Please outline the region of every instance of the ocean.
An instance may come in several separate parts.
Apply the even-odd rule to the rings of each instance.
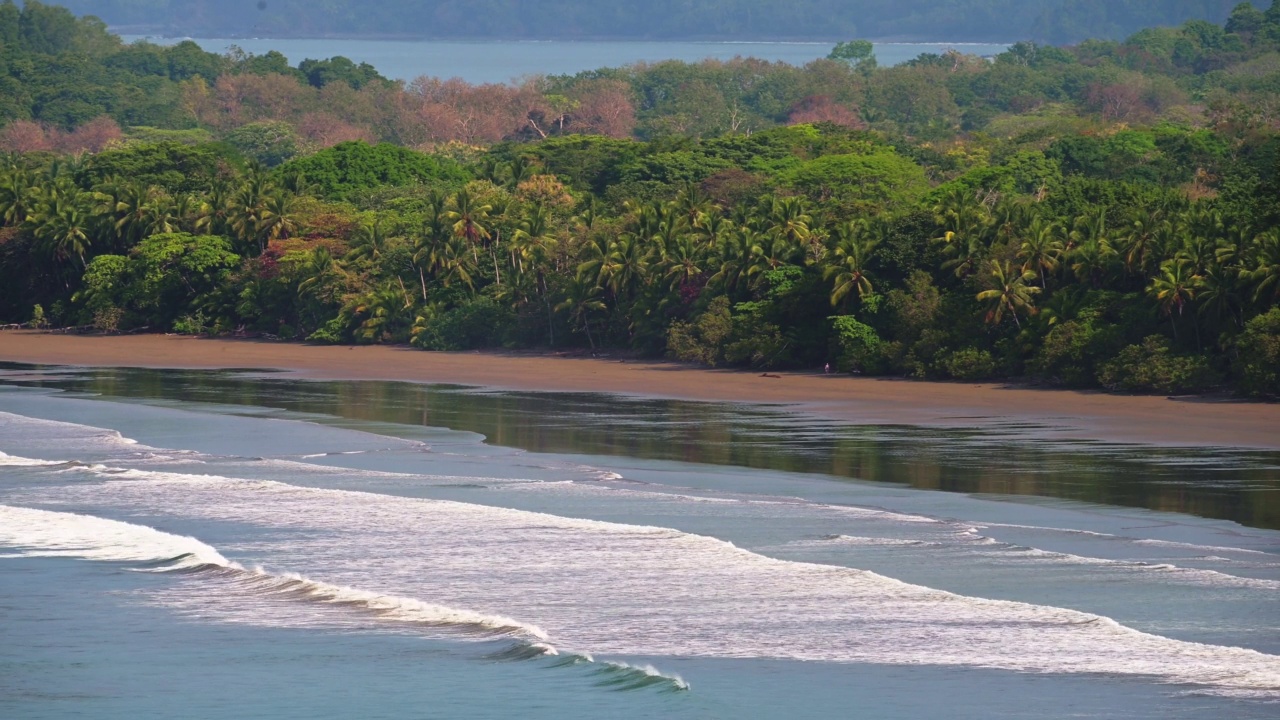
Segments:
[[[1015,423],[983,430],[837,425],[775,407],[381,382],[315,381],[262,372],[90,369],[0,364],[0,717],[9,718],[866,718],[1272,718],[1280,707],[1280,453],[1225,449],[1185,449],[1046,439],[1037,427]]]
[[[446,78],[458,77],[472,83],[503,83],[534,75],[570,75],[592,70],[668,60],[695,62],[706,59],[729,60],[739,56],[784,62],[799,66],[826,56],[835,44],[814,42],[554,41],[407,41],[344,39],[196,38],[166,38],[125,35],[125,42],[145,41],[165,45],[191,39],[207,51],[222,54],[236,47],[258,56],[274,50],[284,54],[293,66],[304,60],[343,56],[357,63],[368,62],[389,79],[410,81],[422,75]],[[896,65],[926,53],[943,53],[952,48],[969,55],[992,56],[1005,51],[1009,44],[940,43],[875,43],[875,54],[880,65]]]

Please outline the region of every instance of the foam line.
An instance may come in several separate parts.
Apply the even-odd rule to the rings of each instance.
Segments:
[[[0,451],[0,467],[33,467],[64,464],[60,461],[54,461],[34,459],[10,455]]]
[[[19,548],[23,556],[61,556],[103,561],[147,563],[149,572],[171,572],[206,573],[229,579],[246,592],[347,606],[368,612],[380,618],[405,623],[466,629],[492,634],[526,635],[544,641],[547,634],[539,628],[504,617],[480,613],[313,580],[293,573],[273,574],[259,568],[248,568],[224,558],[216,549],[194,538],[167,533],[145,526],[86,515],[0,505],[0,544]]]

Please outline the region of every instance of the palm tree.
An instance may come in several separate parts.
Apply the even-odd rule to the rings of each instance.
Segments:
[[[214,235],[224,236],[230,234],[229,209],[233,195],[231,187],[226,182],[215,182],[204,195],[196,214],[195,225],[196,232]]]
[[[1166,221],[1159,220],[1151,213],[1138,210],[1135,218],[1117,240],[1120,251],[1123,253],[1125,269],[1131,275],[1145,275],[1151,258],[1159,253],[1160,237],[1167,235],[1170,229]]]
[[[456,282],[466,285],[468,289],[474,290],[473,274],[475,269],[474,260],[474,252],[468,253],[468,245],[465,240],[459,237],[446,237],[445,241],[439,246],[436,258],[436,276],[446,288]],[[473,251],[475,246],[470,246]]]
[[[989,305],[986,315],[986,321],[990,324],[999,324],[1007,311],[1016,325],[1020,330],[1019,312],[1025,312],[1030,315],[1035,313],[1034,296],[1040,293],[1042,289],[1028,283],[1036,277],[1033,271],[1014,269],[1008,261],[991,260],[991,268],[992,288],[978,293],[976,299]]]
[[[406,338],[413,318],[411,298],[402,284],[398,287],[388,283],[362,296],[355,307],[356,316],[363,318],[355,332],[357,338],[369,342],[402,340]]]
[[[1208,316],[1219,323],[1224,317],[1228,317],[1237,325],[1243,327],[1242,298],[1240,291],[1240,272],[1216,264],[1201,275],[1201,282],[1197,295],[1199,302],[1198,315]]]
[[[1046,272],[1051,272],[1056,269],[1064,251],[1063,234],[1062,226],[1052,221],[1048,221],[1037,215],[1027,229],[1027,235],[1020,245],[1017,257],[1023,261],[1022,270],[1038,272],[1042,289],[1047,287]]]
[[[568,310],[575,326],[585,330],[592,352],[597,349],[591,332],[591,314],[605,311],[606,306],[601,297],[603,289],[589,277],[579,274],[572,279],[567,287],[565,300],[556,306],[556,310]]]
[[[701,238],[703,244],[709,248],[713,247],[724,234],[733,229],[733,223],[722,214],[718,207],[712,205],[709,210],[698,214],[694,220],[691,227],[696,236]]]
[[[456,193],[452,200],[451,207],[443,216],[452,224],[452,231],[455,236],[464,239],[472,249],[474,258],[478,263],[478,253],[476,245],[488,239],[490,234],[485,226],[493,209],[491,205],[482,202],[473,197],[469,189],[463,188]]]
[[[1260,303],[1274,303],[1280,300],[1280,229],[1272,229],[1256,238],[1250,255],[1251,267],[1248,271],[1248,278],[1254,288],[1254,301]]]
[[[81,267],[86,267],[85,256],[91,244],[89,232],[91,217],[82,208],[75,198],[59,198],[53,205],[48,207],[42,212],[34,233],[53,258],[60,260],[78,259]],[[29,216],[30,220],[36,216]]]
[[[524,155],[520,155],[513,158],[506,166],[506,177],[508,188],[514,188],[537,173],[538,168],[533,158]]]
[[[297,291],[299,297],[314,297],[318,299],[320,291],[332,280],[342,277],[345,273],[339,264],[335,263],[329,250],[322,246],[314,249],[299,269],[299,275],[302,279],[298,282]]]
[[[146,237],[157,234],[172,233],[178,228],[178,220],[173,203],[168,196],[156,193],[144,207],[145,214],[142,223],[142,234]]]
[[[810,226],[812,218],[808,213],[803,199],[798,197],[774,199],[770,211],[769,220],[772,232],[783,238],[793,245],[802,245],[808,242],[812,236],[812,230]]]
[[[387,247],[388,238],[384,228],[382,217],[375,217],[372,222],[365,222],[358,226],[352,234],[350,249],[343,259],[349,262],[363,260],[371,262],[376,262],[381,258]]]
[[[628,235],[623,235],[609,245],[609,249],[600,266],[597,282],[600,286],[609,288],[615,298],[630,297],[639,286],[647,279],[650,260],[650,252],[639,238]]]
[[[132,246],[146,236],[147,230],[149,206],[158,189],[139,182],[131,182],[115,193],[117,201],[114,212],[116,218],[115,229],[117,236],[125,246]]]
[[[518,277],[523,277],[526,272],[526,264],[535,270],[536,288],[546,307],[548,319],[549,345],[554,345],[554,320],[549,292],[547,287],[545,270],[551,250],[557,245],[557,241],[549,232],[550,214],[543,206],[539,205],[534,207],[530,215],[521,221],[520,226],[512,237],[512,259]]]
[[[767,272],[778,269],[784,266],[796,264],[804,250],[804,246],[795,244],[782,234],[775,232],[767,232],[754,235],[756,243],[751,247],[750,260],[747,275],[755,278],[754,283],[760,283]]]
[[[296,197],[286,190],[278,189],[268,195],[265,200],[261,214],[259,234],[263,242],[263,251],[272,242],[289,238],[297,229],[298,224],[294,209],[296,205]]]
[[[1202,283],[1202,278],[1192,272],[1187,262],[1178,260],[1168,260],[1161,264],[1159,275],[1151,280],[1146,292],[1156,301],[1162,313],[1169,317],[1175,338],[1177,338],[1177,326],[1174,320],[1174,311],[1180,317],[1187,305],[1193,302]]]
[[[265,250],[265,238],[262,232],[266,199],[271,188],[267,183],[265,176],[258,174],[251,174],[249,178],[234,194],[229,202],[226,217],[228,229],[237,237],[242,247],[248,249],[256,246],[260,252]]]
[[[833,233],[835,240],[834,254],[837,259],[836,263],[826,268],[824,274],[825,279],[834,279],[830,300],[833,307],[838,305],[855,288],[860,299],[874,291],[872,284],[865,274],[866,265],[878,243],[876,239],[868,236],[865,225],[852,220],[835,227]]]
[[[730,296],[734,295],[741,287],[743,278],[748,276],[752,257],[752,249],[761,242],[756,232],[746,227],[737,227],[731,229],[720,238],[716,245],[716,259],[714,264],[718,266],[718,270],[708,280],[709,285],[717,286]]]
[[[25,222],[32,206],[32,197],[35,186],[35,179],[32,173],[22,168],[11,168],[0,179],[0,221],[7,226],[18,226]]]
[[[695,182],[687,182],[677,196],[674,202],[677,212],[683,219],[686,227],[694,227],[699,217],[711,211],[712,206],[710,199]]]
[[[942,268],[953,268],[956,277],[965,277],[973,272],[986,250],[985,240],[992,222],[989,210],[977,197],[973,191],[963,188],[956,188],[945,195],[934,207],[935,220],[943,230],[943,234],[935,240],[943,245],[943,253],[948,257]]]
[[[705,256],[701,248],[692,237],[687,235],[675,239],[663,258],[664,275],[670,289],[673,293],[681,288],[694,284],[703,273],[702,265],[704,264]]]

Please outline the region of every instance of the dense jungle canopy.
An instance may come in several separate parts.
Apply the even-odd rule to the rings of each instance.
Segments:
[[[212,55],[194,45],[123,44],[97,20],[31,1],[22,9],[6,0],[0,12],[0,322],[111,332],[142,330],[254,335],[328,343],[407,343],[426,349],[526,347],[664,355],[708,365],[812,368],[942,379],[1025,378],[1052,384],[1168,393],[1223,388],[1257,396],[1280,396],[1280,9],[1238,5],[1222,25],[1199,21],[1062,47],[1023,42],[991,60],[952,51],[882,69],[857,41],[803,67],[752,60],[654,63],[492,86],[428,78],[399,84],[343,57],[291,61],[278,53]]]

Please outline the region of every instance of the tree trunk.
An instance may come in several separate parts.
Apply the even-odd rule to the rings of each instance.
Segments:
[[[545,280],[545,274],[539,269],[537,276],[538,283],[541,289],[541,293],[547,310],[548,318],[549,343],[549,347],[554,347],[554,315]]]

